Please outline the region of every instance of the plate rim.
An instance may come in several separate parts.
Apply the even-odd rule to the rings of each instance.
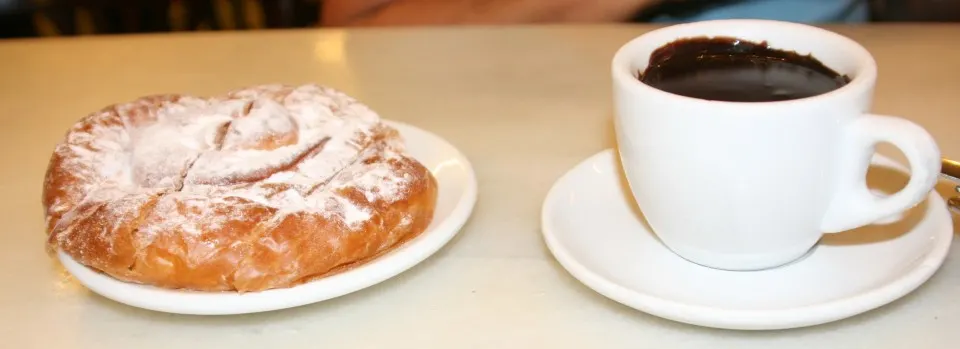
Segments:
[[[555,259],[569,274],[589,288],[603,296],[629,307],[659,317],[687,324],[716,328],[742,330],[773,330],[812,326],[840,320],[876,309],[905,296],[920,287],[938,271],[948,254],[953,238],[952,219],[941,196],[933,189],[926,199],[932,202],[931,208],[941,212],[934,219],[941,220],[939,226],[952,227],[938,232],[937,240],[911,270],[890,282],[883,283],[863,293],[805,306],[768,310],[719,308],[702,305],[696,305],[645,293],[627,287],[594,272],[576,259],[572,255],[556,236],[556,228],[551,213],[560,201],[560,191],[581,168],[593,165],[607,157],[612,161],[618,161],[616,148],[607,148],[577,163],[558,178],[547,193],[541,208],[541,231],[545,244]],[[903,166],[880,154],[875,154],[873,161],[904,172]]]
[[[92,292],[108,299],[130,306],[159,312],[192,315],[232,315],[265,312],[292,308],[330,300],[368,288],[397,276],[425,261],[438,252],[458,235],[473,213],[478,197],[478,180],[472,164],[462,151],[445,139],[434,133],[408,123],[392,120],[380,119],[386,124],[398,130],[406,142],[410,134],[416,134],[432,143],[448,148],[461,165],[464,176],[464,189],[447,217],[437,222],[435,226],[395,249],[351,270],[296,286],[241,294],[234,291],[213,292],[174,290],[122,281],[81,264],[65,253],[58,249],[56,253],[61,264],[76,281]],[[385,261],[393,261],[393,267],[383,267]],[[337,286],[345,277],[348,281],[345,286]],[[162,300],[137,301],[157,297]],[[200,307],[183,304],[208,304]],[[317,295],[311,298],[303,295]],[[428,168],[435,174],[434,169]]]

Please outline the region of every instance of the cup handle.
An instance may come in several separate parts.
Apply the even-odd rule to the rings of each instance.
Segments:
[[[936,184],[941,165],[940,152],[932,136],[920,126],[908,120],[895,117],[869,114],[858,118],[845,127],[843,135],[845,142],[839,151],[838,174],[834,185],[836,193],[829,205],[821,224],[821,230],[825,233],[835,233],[864,226],[907,210],[923,201]],[[876,145],[881,142],[889,142],[901,150],[909,163],[911,176],[908,183],[904,189],[887,197],[879,197],[870,192],[867,186],[866,177]]]

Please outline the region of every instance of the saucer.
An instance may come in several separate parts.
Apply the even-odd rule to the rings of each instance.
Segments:
[[[433,221],[423,233],[394,250],[360,266],[338,274],[294,287],[241,294],[234,292],[200,292],[164,289],[155,287],[123,282],[98,272],[78,263],[66,254],[59,252],[59,258],[64,266],[79,282],[92,291],[109,299],[132,306],[161,312],[202,315],[220,315],[262,312],[295,307],[330,299],[369,287],[395,276],[421,262],[436,252],[454,237],[472,213],[477,197],[477,181],[470,163],[460,151],[439,136],[413,126],[397,122],[387,121],[389,125],[397,129],[405,140],[408,152],[431,171],[438,183],[438,198]]]
[[[943,200],[936,192],[932,192],[926,201],[902,215],[901,219],[837,234],[826,235],[806,256],[790,264],[773,269],[749,272],[724,271],[705,267],[686,261],[663,246],[644,222],[624,179],[618,158],[614,150],[606,150],[587,159],[562,176],[549,191],[542,208],[542,228],[546,244],[559,263],[578,280],[598,293],[630,307],[670,320],[707,327],[749,330],[782,329],[817,325],[853,316],[879,307],[897,299],[916,289],[935,273],[947,255],[953,234],[951,218]],[[877,156],[873,163],[901,177],[902,168],[889,159]]]

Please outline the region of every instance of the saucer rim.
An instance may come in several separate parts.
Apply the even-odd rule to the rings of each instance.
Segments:
[[[122,281],[81,264],[61,250],[56,251],[58,259],[64,268],[75,280],[93,293],[108,299],[137,308],[166,313],[193,315],[233,315],[266,312],[298,307],[330,300],[368,288],[396,277],[432,257],[452,241],[459,233],[472,215],[478,199],[478,182],[475,170],[466,155],[450,142],[434,133],[404,122],[382,119],[384,123],[397,129],[407,143],[409,138],[415,137],[428,144],[430,149],[441,149],[451,155],[444,157],[457,160],[461,174],[453,174],[461,177],[459,186],[464,189],[452,195],[459,195],[448,214],[430,225],[433,227],[403,245],[356,268],[328,277],[291,287],[244,293],[232,292],[208,292],[166,289],[158,287]],[[438,169],[428,168],[437,177]],[[384,263],[395,264],[385,268]],[[416,154],[409,155],[419,160]]]
[[[607,148],[579,162],[558,178],[548,192],[541,208],[541,231],[546,246],[560,265],[577,280],[601,295],[624,305],[658,317],[698,326],[740,330],[773,330],[812,326],[844,319],[876,309],[905,296],[923,285],[939,270],[948,254],[953,239],[952,218],[942,197],[933,189],[926,199],[931,202],[930,209],[937,210],[942,213],[931,218],[941,221],[935,229],[944,230],[937,234],[937,242],[933,243],[920,261],[907,272],[889,282],[885,282],[864,292],[824,302],[794,307],[771,309],[741,309],[696,305],[648,294],[629,288],[596,273],[578,261],[557,238],[553,214],[559,204],[561,192],[572,180],[574,174],[601,161],[610,161],[616,172],[616,162],[620,161],[616,148]],[[900,171],[906,171],[903,166],[880,154],[874,154],[873,163]]]

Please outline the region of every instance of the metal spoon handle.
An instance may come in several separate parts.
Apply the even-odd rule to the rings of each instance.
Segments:
[[[941,174],[948,179],[960,184],[960,162],[944,158],[942,158]],[[960,191],[960,187],[958,187],[958,191]]]
[[[960,162],[944,158],[942,158],[941,173],[942,177],[952,181],[956,184],[959,184],[953,189],[960,194]],[[960,214],[960,197],[952,197],[947,200],[949,208],[954,212]]]

